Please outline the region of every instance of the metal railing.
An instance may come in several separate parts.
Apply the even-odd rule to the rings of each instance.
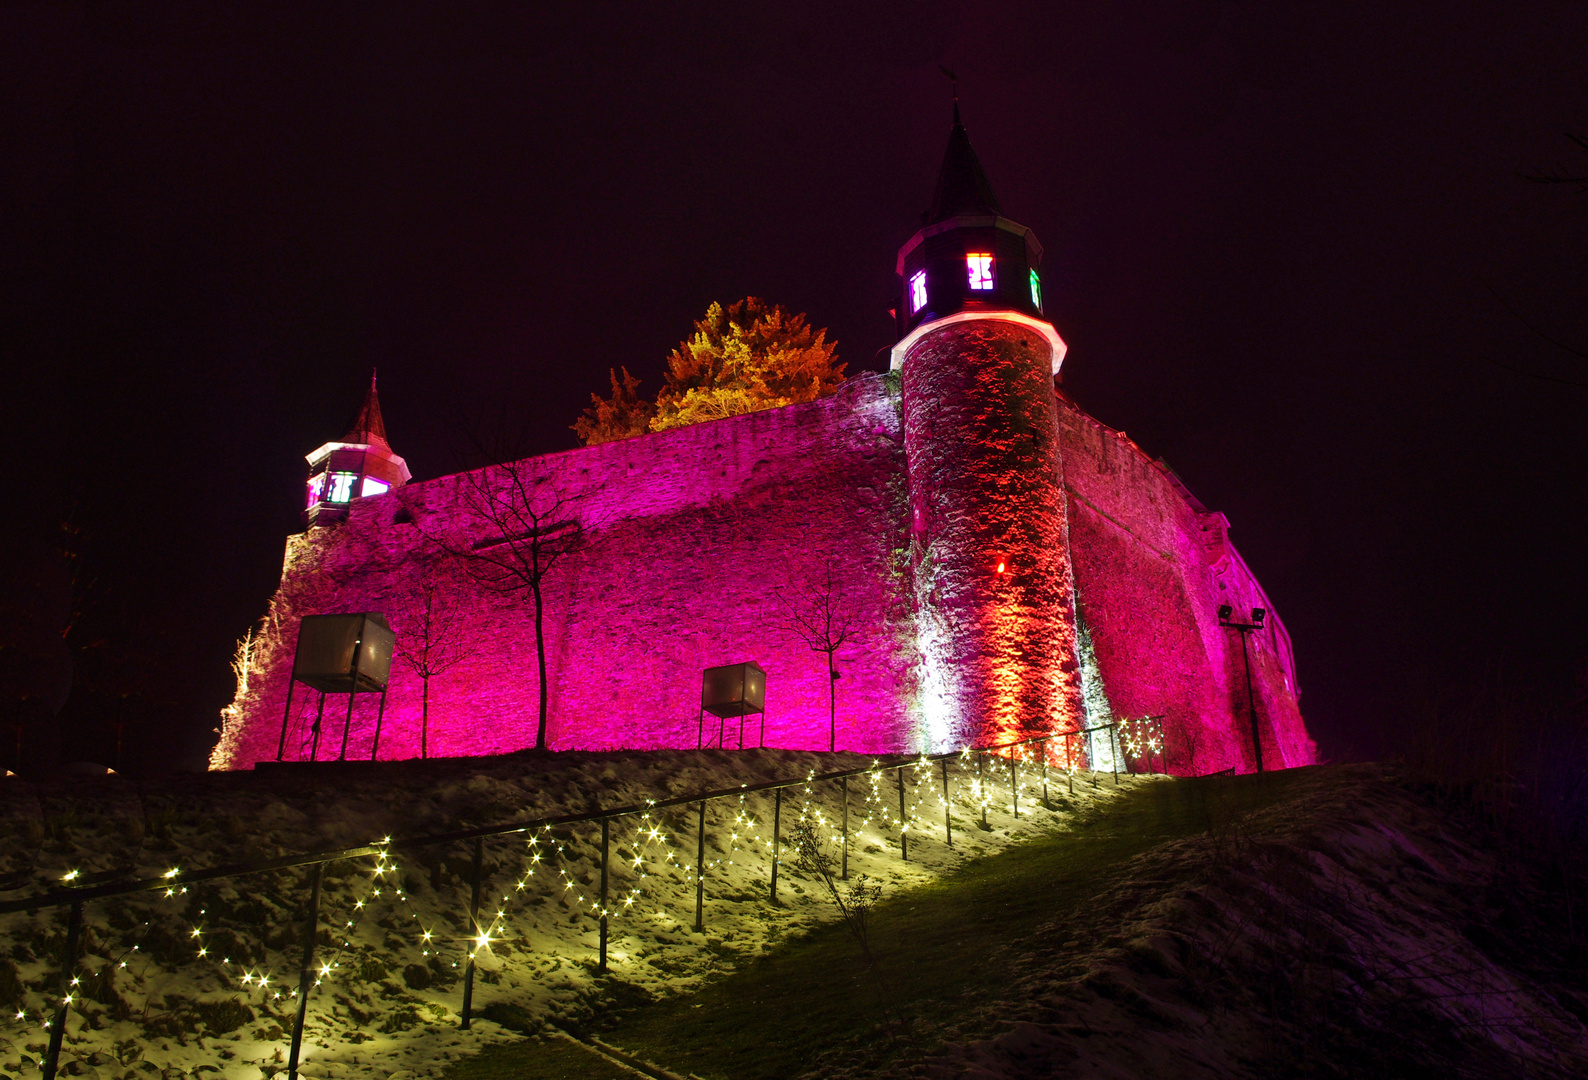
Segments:
[[[706,871],[706,804],[721,799],[770,791],[774,798],[768,899],[777,903],[783,793],[789,789],[836,782],[841,786],[842,874],[848,877],[850,778],[870,776],[877,791],[881,775],[895,771],[899,801],[899,853],[908,862],[911,818],[906,805],[906,770],[940,762],[946,845],[953,847],[952,799],[948,766],[954,759],[975,761],[983,827],[987,825],[988,758],[1008,760],[1010,803],[1015,818],[1020,816],[1019,750],[1038,744],[1043,804],[1049,804],[1050,765],[1066,774],[1071,796],[1080,759],[1074,740],[1109,730],[1115,786],[1122,757],[1116,723],[991,745],[933,754],[878,757],[870,766],[790,779],[771,780],[595,811],[537,817],[422,836],[385,838],[379,843],[296,854],[197,870],[173,869],[158,877],[131,880],[95,881],[0,902],[0,914],[69,908],[59,993],[42,1070],[44,1080],[55,1079],[75,982],[74,975],[87,903],[145,892],[173,893],[198,883],[311,866],[308,901],[304,915],[304,942],[287,1066],[289,1080],[296,1080],[308,1000],[315,982],[315,955],[319,936],[322,881],[328,863],[374,856],[383,860],[391,851],[472,842],[472,867],[468,925],[478,931],[485,840],[585,823],[600,823],[598,972],[608,967],[610,824],[618,819],[682,807],[695,808],[695,930],[703,930]],[[460,1027],[468,1029],[472,1021],[475,960],[471,949],[464,969]],[[1063,757],[1055,756],[1049,744],[1062,741]],[[1151,754],[1144,759],[1151,771]]]

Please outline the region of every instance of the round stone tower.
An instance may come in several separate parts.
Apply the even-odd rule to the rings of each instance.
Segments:
[[[902,286],[892,367],[901,373],[917,627],[923,653],[922,708],[926,741],[934,750],[1084,728],[1074,603],[1054,382],[1066,346],[1042,313],[1040,246],[1030,230],[1004,217],[961,124],[958,105],[932,208],[923,217],[923,226],[900,251],[897,266]]]

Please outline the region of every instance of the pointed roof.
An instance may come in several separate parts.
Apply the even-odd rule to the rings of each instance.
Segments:
[[[954,105],[953,125],[937,183],[931,208],[922,215],[923,224],[928,226],[964,214],[986,214],[1000,217],[1002,210],[971,145],[960,117],[957,99]]]
[[[372,377],[368,392],[352,425],[342,441],[348,443],[375,445],[390,450],[378,399],[376,381],[376,372],[372,369]]]

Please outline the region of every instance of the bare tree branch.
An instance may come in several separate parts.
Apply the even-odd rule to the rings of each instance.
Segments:
[[[415,594],[405,609],[414,615],[399,627],[399,639],[405,646],[397,655],[422,681],[421,758],[428,758],[428,704],[430,693],[430,680],[455,666],[467,654],[464,646],[463,621],[453,602],[445,594],[441,583],[449,577],[445,570],[453,561],[449,558],[443,564],[443,568],[432,568],[423,574]]]
[[[842,595],[831,557],[826,557],[818,574],[800,579],[790,570],[788,584],[774,590],[782,611],[782,628],[802,640],[811,650],[826,654],[829,679],[829,752],[836,749],[836,683],[840,676],[835,663],[835,653],[845,645],[857,629],[858,621],[854,608]]]
[[[504,421],[493,438],[473,437],[474,456],[490,463],[459,476],[461,500],[469,516],[486,530],[487,536],[468,544],[438,533],[424,532],[428,541],[453,558],[484,588],[497,593],[527,595],[532,602],[539,686],[539,708],[535,749],[547,749],[548,681],[544,625],[546,577],[561,560],[583,549],[588,527],[579,507],[584,496],[569,494],[539,459],[514,456],[524,447],[525,439]]]

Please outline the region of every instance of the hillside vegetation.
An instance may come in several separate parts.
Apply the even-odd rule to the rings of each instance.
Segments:
[[[674,1071],[717,1080],[787,1077],[1027,1077],[1588,1076],[1588,983],[1573,884],[1547,849],[1526,847],[1463,800],[1377,767],[1332,767],[1275,774],[1145,783],[1076,823],[883,902],[874,913],[871,946],[885,977],[871,979],[855,942],[841,927],[823,927],[687,997],[634,1009],[622,1019],[579,1031]],[[550,1039],[497,1049],[453,1070],[457,1079],[580,1075],[574,1046]]]

